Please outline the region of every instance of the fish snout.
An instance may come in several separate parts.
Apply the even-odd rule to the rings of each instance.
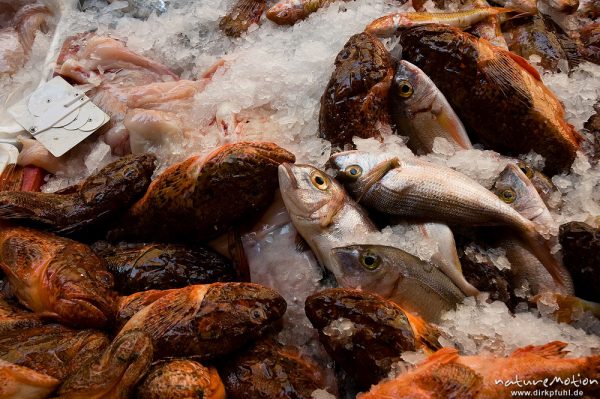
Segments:
[[[299,188],[298,182],[293,172],[292,165],[288,163],[284,163],[278,166],[278,174],[280,189],[283,191],[291,189],[295,190]]]

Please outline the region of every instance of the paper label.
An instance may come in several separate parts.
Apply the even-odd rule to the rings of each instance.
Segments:
[[[9,109],[9,113],[14,117],[16,121],[56,157],[60,157],[92,134],[110,120],[109,116],[94,104],[90,100],[83,92],[76,89],[60,77],[56,77],[40,87],[29,96]]]

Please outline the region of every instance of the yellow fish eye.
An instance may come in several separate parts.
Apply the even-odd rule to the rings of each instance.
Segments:
[[[311,176],[311,183],[318,189],[322,191],[326,190],[329,186],[329,178],[321,172],[319,171],[315,171]]]
[[[398,83],[398,94],[402,97],[406,98],[410,97],[413,93],[413,87],[410,83],[410,82],[406,80],[403,80]]]
[[[500,192],[499,196],[504,202],[509,204],[515,201],[516,197],[516,193],[515,192],[511,187]]]
[[[381,258],[377,255],[373,254],[369,252],[366,252],[360,255],[360,262],[363,267],[368,270],[374,270],[378,268],[381,262]]]
[[[358,165],[352,165],[347,167],[344,171],[347,176],[351,178],[356,179],[361,176],[363,171],[361,167]]]

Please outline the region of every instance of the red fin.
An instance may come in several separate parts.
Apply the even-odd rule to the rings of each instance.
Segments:
[[[539,73],[527,60],[520,56],[512,52],[505,50],[501,50],[503,51],[518,64],[524,69],[530,73],[536,80],[541,81],[541,77]]]
[[[39,192],[41,187],[43,183],[46,172],[44,169],[38,167],[32,166],[27,166],[23,168],[23,177],[22,184],[20,190],[30,192]]]
[[[412,328],[417,340],[422,346],[425,351],[431,353],[442,348],[442,347],[438,340],[440,333],[438,329],[421,318],[410,313],[411,312],[404,311]]]
[[[535,346],[531,345],[521,348],[516,349],[509,357],[515,357],[527,355],[532,354],[540,356],[546,358],[562,358],[569,352],[562,350],[569,344],[559,341],[555,341],[539,346]]]
[[[458,350],[454,348],[445,347],[430,355],[427,359],[420,364],[423,365],[436,365],[447,364],[451,363],[455,361],[459,358]]]
[[[14,164],[7,164],[4,169],[0,175],[0,191],[19,191],[22,183],[23,177],[23,169]]]

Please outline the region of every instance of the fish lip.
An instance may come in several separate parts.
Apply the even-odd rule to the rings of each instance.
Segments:
[[[287,177],[292,188],[293,189],[299,189],[298,181],[297,180],[293,172],[292,168],[292,164],[285,162],[281,164],[280,163],[279,170],[284,173],[285,173]]]

